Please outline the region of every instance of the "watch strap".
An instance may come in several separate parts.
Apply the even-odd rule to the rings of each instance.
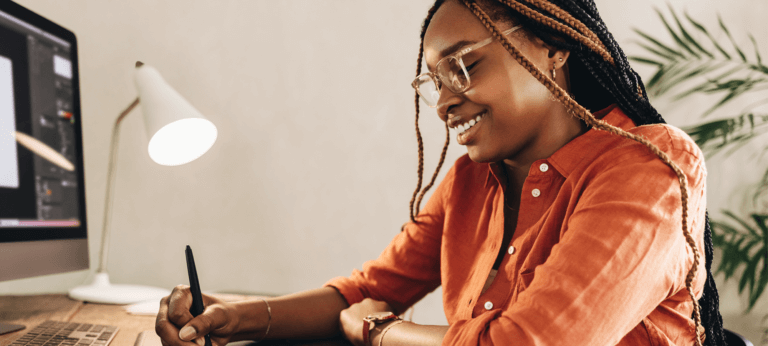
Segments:
[[[370,315],[363,319],[363,324],[362,328],[363,336],[363,341],[364,345],[369,346],[371,345],[370,335],[370,331],[378,324],[384,323],[395,320],[399,320],[399,317],[393,313],[387,312],[380,315]]]

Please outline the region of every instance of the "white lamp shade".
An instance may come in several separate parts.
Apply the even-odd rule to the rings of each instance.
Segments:
[[[136,68],[135,79],[147,133],[150,138],[148,148],[149,156],[159,164],[169,166],[181,165],[197,159],[210,149],[216,140],[217,136],[217,128],[169,85],[165,81],[156,69],[148,65],[144,64]]]

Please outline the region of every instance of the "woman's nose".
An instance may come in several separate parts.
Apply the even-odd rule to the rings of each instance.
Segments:
[[[453,108],[458,105],[462,102],[462,98],[460,94],[453,93],[449,88],[443,87],[440,91],[440,96],[437,101],[437,105],[436,107],[438,115],[443,121],[447,121],[448,115]]]

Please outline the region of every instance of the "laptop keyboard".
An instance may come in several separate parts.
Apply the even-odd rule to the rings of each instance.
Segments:
[[[120,328],[114,326],[67,322],[51,321],[49,320],[42,323],[33,329],[27,332],[11,344],[11,346],[22,346],[26,345],[35,346],[56,346],[60,345],[67,346],[107,346],[119,329]]]

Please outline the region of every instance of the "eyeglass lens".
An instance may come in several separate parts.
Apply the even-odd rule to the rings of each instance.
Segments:
[[[469,77],[467,72],[460,57],[451,57],[446,60],[439,63],[435,74],[442,84],[446,86],[454,93],[463,93],[469,86]],[[429,107],[436,107],[438,101],[440,96],[440,89],[433,78],[428,75],[422,75],[417,79],[415,83],[420,96]]]

